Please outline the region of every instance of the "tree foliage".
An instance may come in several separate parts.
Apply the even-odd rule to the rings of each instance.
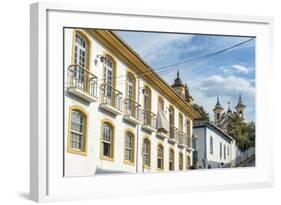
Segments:
[[[253,146],[255,146],[255,124],[254,122],[246,123],[243,120],[242,122],[241,118],[237,115],[231,118],[227,127],[227,133],[231,136],[236,139],[236,142],[238,147],[240,151],[244,151],[249,148]]]
[[[209,115],[204,109],[204,107],[197,104],[194,104],[192,105],[195,110],[201,115],[201,119],[199,120],[208,121],[209,121]]]

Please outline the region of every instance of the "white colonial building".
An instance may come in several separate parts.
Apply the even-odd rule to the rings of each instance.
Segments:
[[[64,160],[65,164],[64,169],[64,176],[79,176],[92,175],[101,173],[144,172],[170,171],[184,170],[188,169],[193,165],[192,130],[194,119],[200,118],[199,114],[192,108],[192,98],[189,94],[187,86],[182,84],[178,75],[172,88],[124,42],[113,32],[108,30],[82,29],[64,29],[64,45],[65,97],[64,101],[65,111],[65,130],[64,137],[65,143]]]
[[[213,123],[209,122],[196,122],[193,126],[193,131],[195,138],[194,146],[195,150],[194,155],[194,164],[195,168],[214,168],[231,167],[235,166],[236,151],[237,149],[236,145],[236,141],[223,130],[217,126]]]

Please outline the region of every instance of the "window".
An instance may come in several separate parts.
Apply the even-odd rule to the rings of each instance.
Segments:
[[[169,109],[169,118],[170,132],[170,138],[175,138],[174,123],[174,110],[173,106],[170,106]]]
[[[113,148],[114,128],[110,123],[106,122],[105,121],[102,125],[102,157],[105,159],[113,159]]]
[[[228,145],[227,152],[227,156],[231,155],[230,154],[230,147]]]
[[[163,112],[164,114],[164,102],[163,98],[159,96],[158,99],[158,110]]]
[[[224,144],[224,159],[226,159],[226,146]]]
[[[180,131],[183,131],[183,116],[180,112],[179,115],[179,127],[178,127]]]
[[[144,139],[143,144],[143,163],[144,167],[149,168],[150,166],[150,154],[151,150],[150,145],[151,147],[150,142],[148,139]]]
[[[114,105],[114,98],[115,100],[114,92],[113,87],[114,89],[114,70],[115,66],[114,62],[110,56],[108,55],[106,55],[104,62],[104,70],[103,74],[104,86],[104,96],[106,97],[108,104],[113,105]]]
[[[190,156],[187,156],[186,169],[189,169],[187,170],[191,169],[190,163],[191,165],[191,160]]]
[[[181,153],[179,153],[179,170],[183,170],[183,154]]]
[[[75,32],[75,38],[74,55],[74,64],[77,65],[78,65],[85,69],[89,69],[87,68],[88,64],[88,48],[89,46],[84,36],[79,32]]]
[[[71,77],[73,82],[71,82],[76,84],[74,85],[78,87],[81,89],[86,91],[88,89],[88,85],[87,80],[88,74],[86,70],[89,70],[89,61],[88,57],[89,53],[89,41],[84,34],[83,34],[79,31],[74,31],[75,35],[74,49],[73,54],[73,64],[74,64],[72,76]]]
[[[220,143],[220,159],[222,159],[222,143]]]
[[[221,114],[217,113],[217,121],[221,120],[220,119],[220,115]]]
[[[163,164],[164,160],[163,161],[164,155],[164,150],[163,145],[159,144],[157,148],[157,167],[158,169],[163,170],[163,166],[164,168]]]
[[[86,155],[87,132],[87,113],[81,108],[77,106],[71,106],[70,109],[69,116],[70,124],[69,129],[68,148],[68,152],[78,154]]]
[[[144,124],[149,125],[151,125],[152,119],[151,112],[150,114],[151,108],[151,92],[150,90],[146,85],[144,91],[143,89],[144,101]]]
[[[213,154],[213,137],[211,135],[210,140],[210,154]]]
[[[128,73],[127,76],[127,92],[126,94],[127,98],[134,100],[135,100],[135,80],[134,76],[130,73]]]
[[[172,171],[174,170],[174,153],[173,149],[170,149],[169,152],[169,170]]]
[[[190,124],[190,120],[188,119],[187,118],[186,125],[186,132],[188,137],[192,137],[191,136],[190,132],[191,133],[190,127],[191,128]]]
[[[125,162],[134,163],[134,135],[130,132],[126,132],[125,137]]]

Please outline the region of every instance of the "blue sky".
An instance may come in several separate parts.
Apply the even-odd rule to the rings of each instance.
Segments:
[[[225,52],[195,63],[188,63],[173,67],[169,67],[167,72],[158,70],[163,79],[172,84],[176,76],[176,71],[179,70],[181,79],[187,84],[194,99],[194,103],[204,106],[205,109],[209,114],[213,121],[213,109],[216,102],[216,97],[219,96],[221,104],[227,111],[229,101],[233,111],[238,99],[239,93],[241,93],[243,102],[247,105],[245,116],[247,121],[255,121],[255,39],[247,43]],[[135,32],[115,31],[122,39],[142,57],[144,61],[157,71],[160,67],[177,63],[208,54],[227,48],[251,38],[247,37],[222,36],[208,35],[175,34],[165,33]]]

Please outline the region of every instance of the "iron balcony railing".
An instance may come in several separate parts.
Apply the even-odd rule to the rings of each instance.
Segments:
[[[97,77],[81,66],[79,65],[73,64],[68,67],[68,74],[67,87],[70,88],[75,88],[80,90],[94,97],[97,97]]]
[[[112,106],[112,107],[118,109],[116,110],[122,111],[122,92],[121,92],[109,84],[105,83],[102,83],[100,87],[100,103],[102,104],[106,104]]]
[[[187,144],[188,148],[192,148],[193,146],[192,147],[193,142],[192,144],[193,139],[190,135],[188,138],[187,136]]]
[[[124,98],[124,114],[127,116],[133,117],[135,119],[139,121],[140,119],[140,117],[141,105],[137,103],[137,102],[130,98],[126,98],[125,100]]]
[[[186,133],[180,130],[178,132],[178,136],[177,134],[178,139],[177,140],[180,145],[187,145],[187,137]]]
[[[143,125],[152,127],[152,128],[156,129],[156,114],[147,109],[145,109],[142,111],[143,119]]]
[[[170,125],[169,136],[170,139],[174,140],[178,140],[178,130],[174,125]]]

